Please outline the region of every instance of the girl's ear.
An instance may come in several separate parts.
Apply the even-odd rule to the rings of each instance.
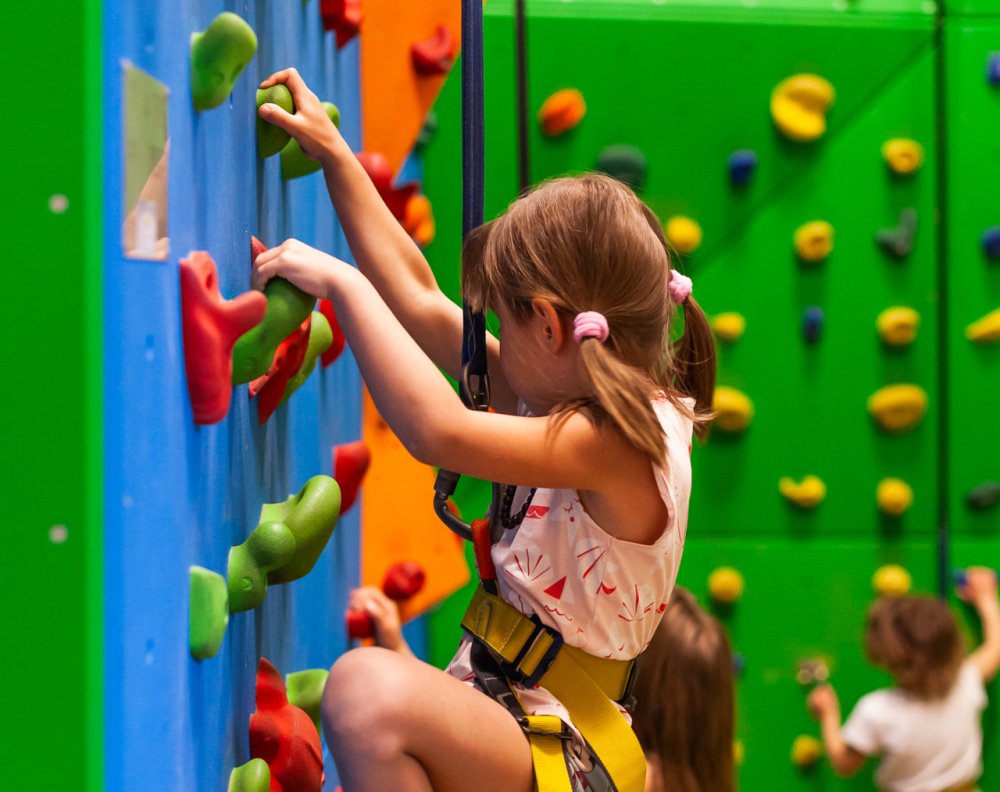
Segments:
[[[549,300],[542,298],[534,298],[531,302],[535,323],[542,335],[542,342],[554,353],[559,352],[568,338],[567,329],[564,325],[562,318]]]

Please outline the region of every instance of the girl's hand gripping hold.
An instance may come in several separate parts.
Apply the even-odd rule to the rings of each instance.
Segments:
[[[339,150],[349,148],[330,119],[317,96],[310,90],[295,68],[289,68],[273,74],[261,83],[259,87],[265,89],[277,84],[285,84],[291,93],[297,112],[290,114],[275,104],[267,103],[261,106],[258,112],[262,119],[281,128],[294,137],[308,156],[324,164],[329,157]]]
[[[370,586],[355,589],[350,593],[349,610],[365,612],[370,618],[374,627],[376,645],[402,654],[413,655],[403,636],[398,606],[377,587]]]
[[[356,272],[350,265],[340,260],[295,239],[288,239],[280,245],[261,253],[254,262],[251,283],[254,289],[262,290],[273,277],[281,277],[289,281],[299,288],[321,299],[329,297],[331,288],[337,277],[345,271]]]

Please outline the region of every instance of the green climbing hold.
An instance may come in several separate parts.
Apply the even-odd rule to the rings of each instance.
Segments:
[[[328,319],[321,313],[315,310],[312,314],[311,326],[308,343],[304,359],[298,371],[289,379],[280,403],[284,404],[290,397],[308,378],[314,369],[317,360],[331,345],[333,341],[333,334]]]
[[[426,147],[433,138],[437,130],[438,124],[438,120],[436,114],[431,110],[425,118],[415,142],[415,148],[419,151]]]
[[[602,150],[598,157],[597,164],[597,169],[625,183],[637,191],[641,190],[644,184],[646,176],[646,159],[644,154],[634,146],[628,145],[611,145]]]
[[[261,158],[267,158],[279,153],[287,144],[291,140],[291,136],[282,128],[266,121],[258,113],[256,122],[258,153]],[[274,104],[291,114],[295,113],[295,105],[290,91],[285,85],[280,83],[266,89],[258,89],[256,93],[256,106],[258,111],[263,104]]]
[[[220,648],[228,622],[228,601],[226,581],[217,573],[193,564],[189,570],[189,649],[192,657],[199,660],[214,657]]]
[[[263,505],[259,521],[281,521],[291,530],[297,542],[295,552],[291,560],[270,572],[268,579],[271,584],[286,583],[301,578],[311,571],[334,529],[339,515],[341,496],[339,485],[331,476],[319,475],[309,479],[298,494],[281,503]]]
[[[227,580],[230,608],[233,613],[257,608],[264,600],[267,592],[268,573],[291,560],[296,550],[296,538],[290,529],[282,522],[268,521],[259,524],[243,544],[231,548],[228,559]]]
[[[244,764],[233,769],[229,779],[228,792],[269,792],[271,784],[271,777],[270,768],[262,758],[255,758]]]
[[[968,492],[966,496],[966,502],[969,507],[974,510],[981,511],[993,508],[1000,502],[1000,482],[994,481],[987,481],[978,485]]]
[[[245,20],[230,12],[223,12],[216,17],[205,31],[192,33],[190,45],[190,80],[193,104],[196,110],[207,110],[222,104],[232,91],[236,80],[256,52],[257,40],[255,33]]]
[[[288,699],[290,703],[306,712],[316,725],[317,731],[321,733],[321,706],[324,687],[329,672],[325,669],[309,669],[291,673],[286,676],[286,683]]]
[[[281,151],[281,171],[283,179],[288,180],[301,177],[316,172],[322,168],[321,163],[307,156],[303,151],[299,143],[293,137]],[[330,119],[339,129],[340,123],[340,112],[336,105],[329,102],[322,102]]]
[[[262,321],[238,339],[233,349],[232,385],[249,382],[266,373],[270,367],[278,345],[308,317],[316,302],[314,297],[298,288],[283,278],[273,278],[267,285],[264,291],[267,301],[266,313]]]

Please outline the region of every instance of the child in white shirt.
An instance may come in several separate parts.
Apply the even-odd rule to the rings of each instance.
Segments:
[[[952,613],[944,602],[928,597],[886,597],[875,602],[868,616],[867,647],[869,658],[894,676],[897,687],[879,690],[862,697],[842,728],[839,702],[833,688],[826,684],[813,690],[808,705],[821,724],[825,747],[835,773],[847,778],[861,770],[868,756],[882,757],[874,779],[883,792],[972,792],[982,771],[981,756],[982,745],[981,714],[987,702],[984,684],[994,677],[1000,665],[1000,605],[997,598],[997,579],[994,571],[979,567],[970,569],[959,594],[976,608],[982,620],[984,643],[967,657]]]

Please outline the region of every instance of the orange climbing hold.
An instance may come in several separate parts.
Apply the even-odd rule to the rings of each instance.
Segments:
[[[582,120],[586,113],[586,104],[580,90],[569,88],[555,92],[545,100],[538,113],[538,120],[545,135],[551,137],[559,136],[576,127]]]
[[[406,205],[402,222],[404,228],[421,247],[425,247],[433,241],[436,231],[436,227],[431,205],[429,199],[423,195],[415,194],[410,197]]]

